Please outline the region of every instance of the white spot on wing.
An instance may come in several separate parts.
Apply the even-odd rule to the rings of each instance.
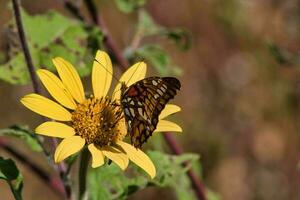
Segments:
[[[152,80],[152,84],[155,86],[158,84],[155,80]]]
[[[132,117],[135,117],[135,113],[133,108],[131,108],[129,109]]]
[[[160,93],[158,94],[162,96],[163,94],[163,92],[159,89],[157,89],[157,92]]]
[[[124,111],[127,116],[130,115],[128,108],[124,108]]]
[[[146,120],[147,120],[147,116],[146,116],[144,112],[143,114],[143,109],[142,108],[138,108],[138,112],[140,116],[141,116]]]
[[[130,120],[128,120],[128,126],[131,130],[131,125],[132,121]]]
[[[138,111],[139,115],[143,116],[141,115],[143,115],[143,111],[142,108],[138,108]]]

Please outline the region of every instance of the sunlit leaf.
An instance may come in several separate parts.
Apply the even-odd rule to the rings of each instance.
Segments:
[[[81,76],[87,75],[90,72],[95,51],[100,47],[104,36],[98,28],[88,27],[82,23],[68,18],[54,11],[50,11],[44,14],[32,16],[23,11],[22,14],[27,40],[35,68],[44,68],[54,70],[54,68],[51,59],[57,56],[64,57],[69,61],[74,64]],[[8,32],[7,34],[10,39],[6,40],[8,46],[14,46],[10,44],[15,43],[16,48],[9,48],[7,54],[0,64],[0,79],[8,82],[12,84],[26,84],[29,80],[29,76],[23,54],[18,44],[18,35],[16,34],[14,22],[12,21],[9,26],[12,31]]]

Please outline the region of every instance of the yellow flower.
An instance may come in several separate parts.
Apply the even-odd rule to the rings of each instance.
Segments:
[[[125,121],[122,109],[118,104],[120,97],[120,83],[117,84],[112,97],[107,96],[112,80],[113,69],[111,61],[108,55],[102,51],[98,51],[93,65],[92,74],[92,80],[93,94],[88,98],[85,97],[84,89],[78,73],[72,65],[62,58],[58,57],[52,60],[57,70],[59,77],[47,70],[39,69],[37,73],[43,84],[50,94],[58,103],[40,95],[36,94],[28,94],[21,99],[21,103],[31,110],[39,114],[54,120],[45,122],[38,126],[35,130],[36,133],[47,136],[61,138],[63,139],[55,150],[54,159],[57,163],[78,152],[86,145],[92,156],[92,167],[98,167],[104,164],[105,156],[116,163],[121,169],[125,170],[130,160],[143,169],[153,178],[156,173],[155,167],[149,157],[142,151],[123,141],[127,133]],[[175,123],[163,119],[176,112],[180,111],[179,107],[175,105],[167,105],[160,116],[160,120],[157,127],[156,132],[171,131],[182,132],[181,128]],[[125,82],[128,86],[144,78],[146,73],[146,64],[140,61],[128,69],[121,77],[120,82]]]

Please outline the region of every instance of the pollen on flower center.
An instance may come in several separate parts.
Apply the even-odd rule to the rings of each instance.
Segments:
[[[123,116],[121,107],[114,101],[106,97],[100,99],[92,97],[87,99],[77,106],[75,110],[72,114],[72,125],[75,130],[76,134],[80,136],[85,139],[87,144],[93,143],[100,147],[108,145],[117,141],[123,133],[120,127],[120,123]]]

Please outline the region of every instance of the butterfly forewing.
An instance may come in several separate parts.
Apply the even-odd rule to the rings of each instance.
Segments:
[[[124,85],[121,94],[121,101],[124,112],[125,118],[127,125],[128,132],[130,133],[131,143],[136,147],[141,147],[148,139],[156,128],[158,121],[159,115],[164,108],[168,101],[174,97],[181,86],[179,81],[175,78],[171,77],[150,77],[139,81],[132,85],[127,88]]]

